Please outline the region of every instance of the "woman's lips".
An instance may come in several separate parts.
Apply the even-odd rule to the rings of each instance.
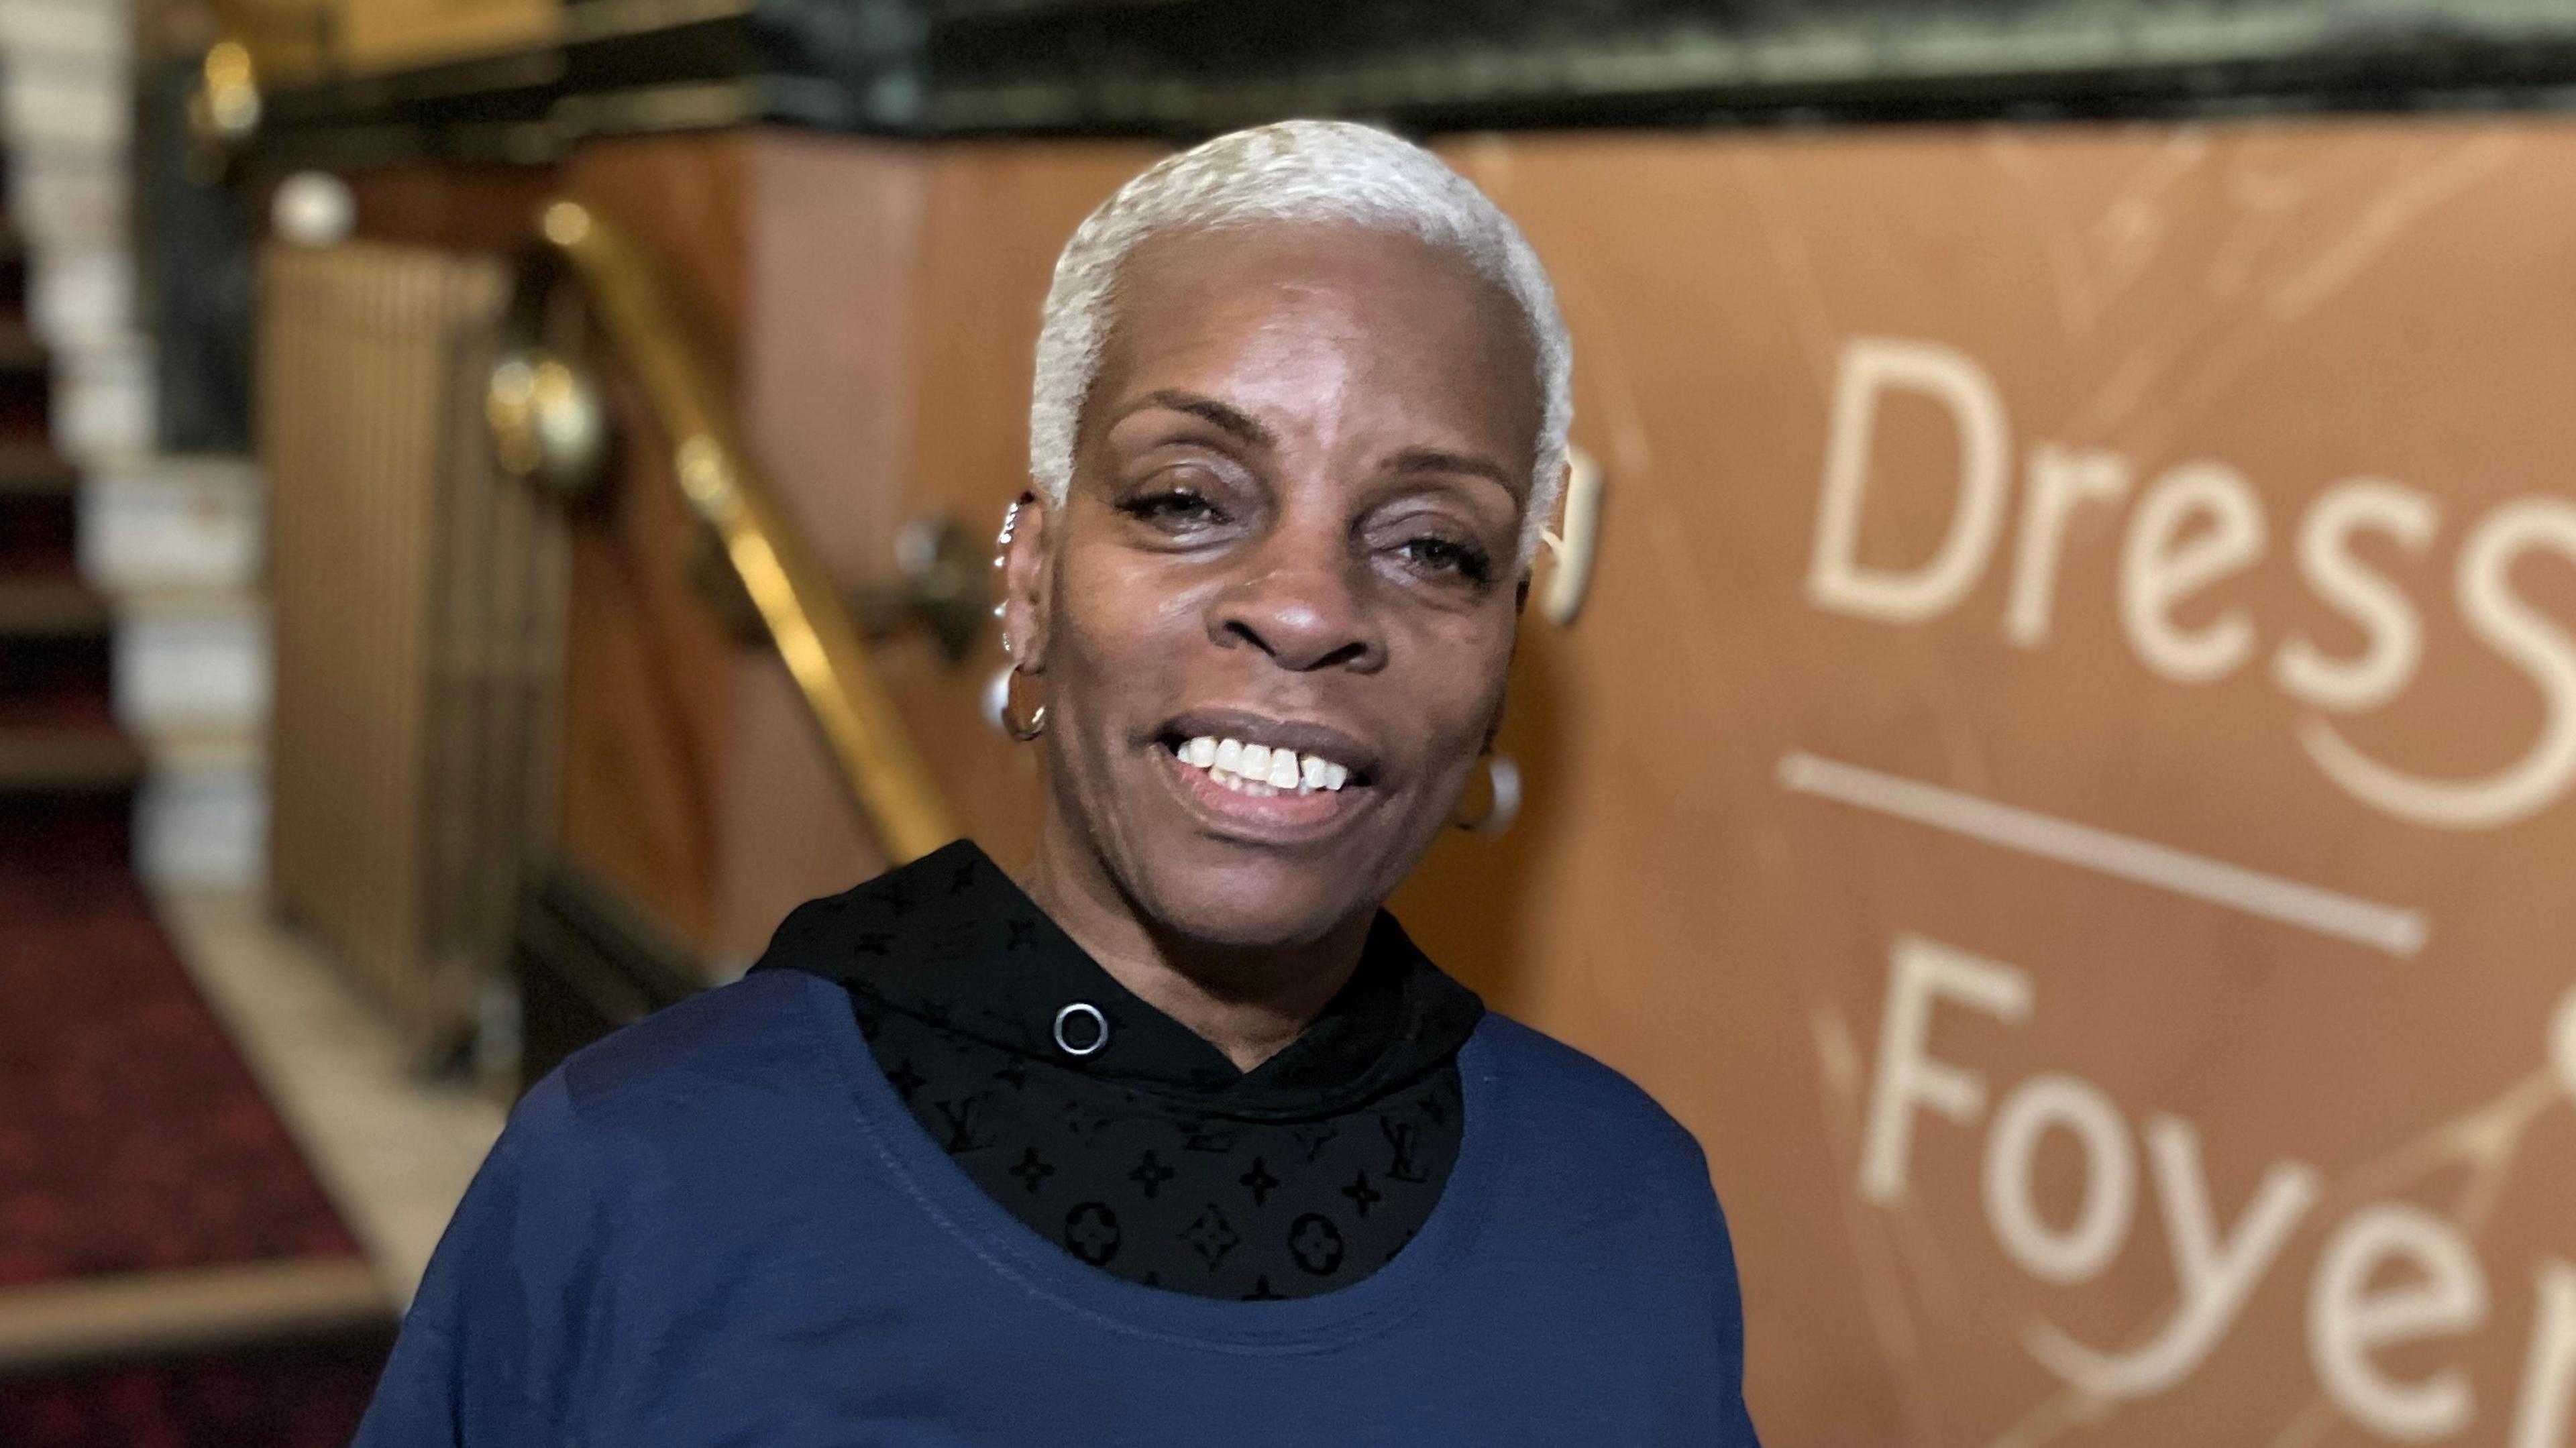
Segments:
[[[1228,833],[1247,834],[1280,842],[1295,842],[1331,832],[1356,811],[1370,790],[1352,784],[1339,789],[1276,788],[1265,782],[1257,784],[1233,772],[1192,766],[1168,747],[1156,746],[1152,751],[1186,803],[1204,819]]]
[[[1300,754],[1293,749],[1205,735],[1170,742],[1169,747],[1181,763],[1207,772],[1221,784],[1257,796],[1275,792],[1309,793],[1320,790],[1338,791],[1350,781],[1353,772],[1345,765],[1317,753]]]
[[[1157,733],[1165,746],[1187,755],[1190,749],[1222,750],[1230,742],[1243,751],[1259,746],[1271,756],[1267,763],[1275,768],[1278,753],[1286,752],[1302,766],[1307,759],[1318,759],[1328,766],[1340,766],[1343,778],[1371,784],[1378,761],[1376,753],[1361,736],[1321,720],[1284,718],[1238,707],[1202,707],[1188,710],[1166,721]],[[1188,759],[1203,769],[1216,762],[1212,757]]]

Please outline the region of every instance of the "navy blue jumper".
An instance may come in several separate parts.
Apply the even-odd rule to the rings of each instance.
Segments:
[[[1491,1012],[1458,1051],[1466,1128],[1451,1179],[1417,1237],[1387,1265],[1344,1289],[1287,1301],[1226,1302],[1147,1287],[1085,1265],[994,1202],[924,1131],[873,1064],[843,988],[800,970],[769,970],[685,1001],[580,1052],[528,1093],[466,1196],[431,1264],[358,1440],[358,1448],[541,1448],[1091,1445],[1754,1445],[1742,1398],[1743,1334],[1735,1262],[1698,1145],[1649,1097],[1608,1067]]]

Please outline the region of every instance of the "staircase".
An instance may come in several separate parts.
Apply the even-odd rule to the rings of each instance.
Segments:
[[[391,1334],[387,1302],[354,1240],[174,952],[132,867],[134,804],[147,762],[113,708],[116,615],[79,572],[80,471],[56,451],[52,430],[53,364],[29,325],[26,249],[0,238],[0,1104],[0,1443],[17,1448],[246,1444],[333,1448],[349,1439]]]
[[[19,877],[44,861],[63,869],[110,867],[124,858],[132,793],[142,778],[141,752],[116,727],[110,710],[112,613],[79,579],[75,565],[77,471],[51,449],[46,426],[51,380],[47,358],[25,326],[27,268],[24,248],[12,240],[0,244],[0,872]]]

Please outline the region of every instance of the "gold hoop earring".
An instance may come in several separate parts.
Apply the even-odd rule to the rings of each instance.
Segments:
[[[1487,806],[1480,814],[1454,818],[1452,823],[1461,830],[1491,837],[1507,832],[1517,819],[1522,800],[1522,778],[1516,762],[1508,755],[1490,754],[1484,757],[1489,789]]]
[[[1043,734],[1047,721],[1048,710],[1046,704],[1040,703],[1023,724],[1012,717],[1012,682],[1022,671],[1017,664],[1004,664],[989,680],[983,692],[982,711],[987,723],[1011,739],[1024,743],[1033,741]]]

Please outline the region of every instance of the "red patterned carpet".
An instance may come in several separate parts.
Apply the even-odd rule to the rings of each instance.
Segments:
[[[351,1299],[363,1266],[357,1245],[177,959],[126,865],[125,795],[113,792],[0,797],[0,1103],[0,1357],[0,1444],[13,1448],[338,1448],[350,1438],[391,1338],[384,1306]],[[152,1283],[222,1266],[277,1267],[285,1273],[283,1304],[251,1300],[281,1285],[254,1277],[213,1303],[215,1320],[182,1324],[178,1342],[154,1319]],[[86,1299],[123,1286],[127,1305],[101,1317]],[[310,1301],[316,1272],[339,1285],[321,1310]]]
[[[0,1442],[16,1448],[342,1448],[346,1448],[391,1341],[389,1330],[381,1336],[339,1336],[326,1340],[278,1344],[254,1351],[86,1369],[0,1383]]]
[[[84,1276],[314,1256],[355,1257],[361,1250],[338,1219],[276,1116],[187,977],[122,860],[63,859],[58,852],[35,869],[0,861],[0,1085],[0,1277],[0,1287]],[[70,854],[95,856],[95,841],[82,841]]]

